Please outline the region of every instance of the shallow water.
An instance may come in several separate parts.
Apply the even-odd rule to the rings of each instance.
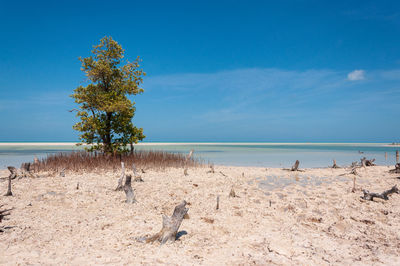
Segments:
[[[178,153],[187,153],[194,148],[194,157],[199,159],[206,163],[211,163],[224,165],[245,166],[276,167],[283,167],[288,168],[293,164],[295,160],[300,160],[300,168],[309,167],[324,167],[332,165],[332,160],[336,159],[338,165],[349,165],[354,161],[359,161],[361,157],[375,158],[378,165],[394,165],[396,161],[395,155],[395,151],[400,149],[399,147],[389,146],[382,144],[316,144],[302,143],[298,144],[266,143],[239,143],[241,144],[223,143],[208,144],[201,143],[179,144],[175,143],[171,144],[160,144],[154,143],[151,145],[137,145],[135,150],[160,150]],[[45,145],[41,144],[33,145],[0,145],[0,168],[4,168],[9,165],[19,166],[22,162],[33,161],[34,156],[41,158],[49,154],[60,152],[65,152],[82,149],[71,143],[67,145],[53,145],[49,144]],[[387,152],[387,159],[385,159],[385,152]]]

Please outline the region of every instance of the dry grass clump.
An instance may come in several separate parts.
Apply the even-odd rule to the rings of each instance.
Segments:
[[[136,152],[120,155],[112,155],[103,153],[82,151],[73,151],[75,152],[60,153],[49,155],[45,158],[37,161],[34,165],[35,171],[58,172],[65,170],[77,172],[86,171],[91,171],[106,170],[115,171],[121,167],[121,162],[124,162],[126,166],[130,166],[134,163],[137,168],[148,169],[164,169],[168,167],[180,168],[193,167],[201,165],[200,161],[192,158],[188,159],[185,154],[173,153],[162,151],[134,151]]]

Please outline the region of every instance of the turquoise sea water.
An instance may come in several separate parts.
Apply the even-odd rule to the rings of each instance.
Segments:
[[[170,144],[152,143],[149,145],[137,145],[134,149],[141,150],[160,150],[178,153],[187,153],[194,148],[194,156],[206,163],[241,166],[282,167],[290,167],[296,159],[300,160],[300,167],[326,167],[332,164],[332,159],[336,159],[338,165],[349,165],[354,161],[359,161],[361,157],[375,158],[378,165],[392,165],[396,163],[395,151],[400,149],[400,147],[388,146],[385,144],[372,144],[364,143],[352,144],[348,143],[344,144],[324,143],[297,143],[293,144],[285,143],[184,143],[180,144],[174,143]],[[42,158],[49,154],[60,152],[65,152],[82,149],[72,144],[48,144],[44,145],[40,143],[35,144],[21,143],[17,145],[10,143],[0,145],[0,169],[4,169],[9,165],[19,166],[23,162],[33,161],[34,156]],[[387,159],[385,159],[385,152],[387,152]]]

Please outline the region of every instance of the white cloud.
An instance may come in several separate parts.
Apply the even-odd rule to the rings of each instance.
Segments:
[[[347,75],[348,80],[353,81],[364,80],[365,78],[365,71],[363,70],[355,70],[351,72]]]

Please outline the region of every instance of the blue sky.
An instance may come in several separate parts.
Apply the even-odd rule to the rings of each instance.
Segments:
[[[111,36],[124,47],[127,59],[141,56],[143,68],[147,74],[143,85],[145,93],[135,97],[137,112],[133,123],[143,128],[148,141],[330,141],[334,142],[349,141],[400,141],[400,5],[399,1],[299,1],[159,1],[113,1],[1,1],[0,10],[0,126],[0,141],[74,141],[78,139],[71,126],[78,120],[68,110],[75,107],[72,99],[68,97],[76,87],[83,83],[84,75],[80,70],[79,56],[89,56],[91,48],[103,36]]]

